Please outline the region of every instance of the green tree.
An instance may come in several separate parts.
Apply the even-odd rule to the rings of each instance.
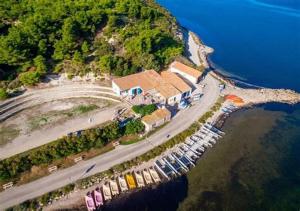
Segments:
[[[73,60],[77,62],[83,63],[84,61],[84,59],[81,53],[77,50],[76,50],[73,57]]]
[[[2,100],[7,99],[8,95],[8,94],[4,88],[0,88],[0,100]]]
[[[27,85],[31,85],[29,86],[37,84],[39,81],[41,76],[40,72],[33,70],[33,71],[31,70],[20,74],[19,76],[19,80],[23,83],[21,84]]]
[[[125,127],[125,134],[129,135],[131,134],[135,134],[143,132],[145,128],[144,124],[139,120],[133,120],[129,122]]]
[[[87,42],[88,41],[84,41],[81,47],[81,51],[85,54],[87,54],[89,52],[89,48],[90,48]]]
[[[44,57],[40,55],[38,55],[34,60],[34,66],[36,67],[36,71],[40,73],[41,75],[46,73],[47,70],[46,61]]]
[[[110,73],[111,73],[115,64],[114,63],[114,57],[111,55],[105,55],[101,57],[100,58],[98,64],[99,64],[100,70],[101,72]]]

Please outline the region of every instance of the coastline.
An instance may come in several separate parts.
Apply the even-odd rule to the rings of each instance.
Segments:
[[[276,90],[272,89],[245,89],[237,87],[231,83],[228,79],[224,78],[216,73],[214,71],[210,70],[209,74],[217,79],[226,85],[226,89],[223,90],[223,95],[235,93],[233,94],[241,95],[241,97],[245,98],[245,103],[239,107],[242,108],[247,107],[258,104],[270,102],[281,102],[290,104],[294,104],[300,102],[300,98],[299,94],[290,90],[286,90],[280,89]],[[200,47],[199,45],[205,45],[200,42],[198,47],[198,51],[197,55],[199,56],[198,54],[202,55],[206,57],[208,56],[206,51],[199,51]],[[217,112],[209,121],[214,122],[220,117],[220,113]],[[251,96],[247,98],[247,95]],[[84,190],[85,193],[88,190]],[[264,96],[268,96],[267,98]],[[195,39],[194,42],[196,43]]]
[[[198,64],[198,65],[202,65],[208,69],[208,74],[209,74],[225,84],[226,88],[223,91],[223,95],[236,95],[242,98],[245,102],[243,106],[244,107],[261,104],[274,102],[290,104],[292,105],[300,102],[300,94],[293,90],[289,89],[282,89],[260,88],[243,88],[236,85],[231,79],[226,77],[216,70],[211,64],[209,60],[209,54],[213,53],[213,49],[207,46],[201,41],[200,37],[193,32],[192,31],[188,31],[189,34],[191,34],[191,37],[194,43],[188,42],[195,46],[191,48],[197,48],[199,52],[197,52],[200,62],[202,58],[207,58],[205,62]],[[195,64],[197,64],[197,60],[193,54],[190,58]],[[202,50],[204,49],[210,49],[208,50]]]

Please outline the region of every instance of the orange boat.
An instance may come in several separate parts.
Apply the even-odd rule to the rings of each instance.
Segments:
[[[238,105],[244,104],[244,100],[241,98],[235,95],[226,95],[225,98],[227,100],[229,100],[235,104]]]

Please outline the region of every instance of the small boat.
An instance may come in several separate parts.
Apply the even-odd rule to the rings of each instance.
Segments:
[[[193,162],[183,153],[178,149],[174,152],[173,153],[174,157],[177,157],[175,158],[179,160],[183,163],[184,163],[185,166],[189,167],[193,167],[195,166]]]
[[[189,167],[188,166],[190,165],[187,165],[175,156],[173,152],[172,153],[168,155],[171,159],[175,160],[177,164],[178,163],[181,167],[181,169],[180,170],[186,173],[187,171],[188,173]]]
[[[225,132],[222,131],[217,128],[211,124],[207,123],[203,126],[205,126],[210,129],[212,129],[212,130],[220,135],[225,135]]]
[[[176,170],[175,170],[168,164],[162,159],[159,159],[155,161],[155,165],[158,171],[164,176],[168,179],[170,179],[170,177],[176,176]]]
[[[109,185],[110,184],[107,183],[103,184],[102,188],[103,194],[103,196],[105,201],[113,199],[112,198],[112,197]]]
[[[145,187],[145,182],[144,184],[143,176],[139,173],[141,172],[134,172],[134,174],[136,181],[137,185],[139,188],[144,187]]]
[[[136,188],[136,184],[132,175],[133,174],[126,174],[126,176],[125,176],[129,189],[133,189]]]
[[[119,194],[118,186],[116,181],[115,180],[111,180],[109,181],[110,189],[113,197],[114,196],[115,196]]]
[[[95,205],[94,201],[90,192],[88,192],[85,197],[86,206],[88,211],[94,211],[96,209],[96,205]]]
[[[161,180],[156,170],[152,167],[150,167],[149,170],[149,172],[154,182],[157,183],[161,181]]]
[[[148,170],[146,169],[144,169],[142,173],[146,184],[148,185],[153,183],[151,176]]]
[[[195,142],[191,139],[186,139],[185,143],[189,146],[192,146],[194,143]]]
[[[163,160],[168,167],[169,165],[170,170],[171,168],[173,172],[176,172],[174,173],[180,175],[180,172],[179,171],[181,167],[179,166],[181,165],[177,165],[179,164],[173,161],[175,160],[170,161],[172,160],[168,159],[168,157],[163,157]]]
[[[96,207],[99,207],[103,205],[103,197],[101,191],[99,187],[97,187],[93,192],[92,194],[95,202]]]
[[[119,176],[118,179],[119,185],[121,192],[124,192],[128,190],[128,187],[125,179],[124,176]]]

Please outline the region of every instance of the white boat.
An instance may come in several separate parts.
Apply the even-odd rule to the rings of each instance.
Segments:
[[[194,144],[194,141],[190,139],[186,139],[185,143],[190,146]]]
[[[112,197],[109,185],[108,183],[102,185],[103,196],[105,201],[113,199],[112,198]]]
[[[119,185],[121,192],[123,192],[128,191],[128,187],[125,179],[124,176],[119,176],[118,179]]]
[[[150,174],[148,170],[146,169],[144,169],[142,173],[145,181],[147,185],[154,183],[153,182]]]
[[[144,187],[145,187],[145,183],[144,182],[143,177],[140,172],[134,172],[135,180],[136,178],[137,185],[139,188]]]
[[[154,182],[157,183],[161,181],[161,180],[158,174],[154,168],[152,167],[150,167],[149,170],[149,172]]]
[[[110,189],[113,197],[114,196],[115,196],[119,194],[119,191],[117,183],[115,180],[111,180],[109,181]]]

